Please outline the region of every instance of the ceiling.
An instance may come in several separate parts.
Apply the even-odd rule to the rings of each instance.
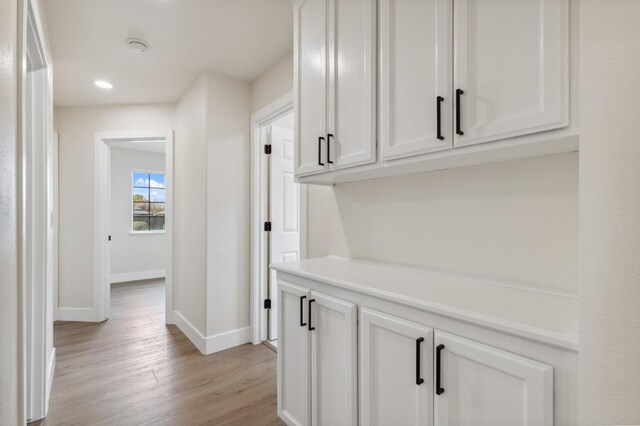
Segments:
[[[109,143],[112,148],[126,149],[131,150],[148,152],[165,154],[166,150],[166,144],[165,140],[145,140],[141,141],[114,141]]]
[[[215,71],[247,81],[252,81],[292,50],[293,19],[291,2],[287,0],[45,0],[46,17],[53,60],[54,82],[54,103],[59,106],[174,102],[181,98],[189,86],[202,71]],[[143,55],[135,55],[127,45],[127,38],[138,38],[148,43],[149,49]],[[98,89],[92,82],[97,79],[110,81],[115,87],[111,90]]]

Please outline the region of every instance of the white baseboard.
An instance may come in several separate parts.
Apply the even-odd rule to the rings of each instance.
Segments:
[[[205,336],[198,330],[178,311],[173,311],[173,319],[175,324],[196,347],[202,354],[207,355],[247,343],[251,342],[251,327],[246,327],[212,336]]]
[[[111,284],[116,283],[135,281],[162,278],[166,277],[166,273],[164,269],[160,270],[155,270],[134,272],[128,273],[112,274],[110,278]]]
[[[61,321],[68,321],[91,322],[102,322],[98,317],[97,311],[93,308],[77,308],[59,307],[55,309],[55,315],[56,320]]]
[[[207,337],[206,342],[207,354],[210,354],[251,342],[251,327],[246,327]]]
[[[49,407],[50,396],[54,378],[56,362],[56,350],[55,346],[52,350],[50,357],[47,364],[47,381],[45,395],[45,402],[44,413],[46,417]]]

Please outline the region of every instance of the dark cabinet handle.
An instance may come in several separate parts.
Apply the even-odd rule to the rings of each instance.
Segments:
[[[456,89],[456,133],[459,135],[464,135],[464,133],[461,129],[461,97],[464,93],[464,91],[460,89]]]
[[[419,337],[421,338],[416,339],[416,385],[420,385],[425,382],[423,378],[421,378],[421,343],[425,340],[423,337]]]
[[[320,136],[318,139],[318,165],[322,166],[326,165],[321,161],[321,154],[322,142],[324,141],[324,137]]]
[[[301,296],[300,299],[300,326],[303,327],[307,325],[307,323],[303,322],[303,303],[306,296]]]
[[[436,393],[437,395],[441,395],[445,390],[441,385],[441,353],[442,351],[445,347],[445,345],[441,344],[436,347]]]
[[[442,136],[441,127],[441,109],[442,103],[444,100],[444,98],[438,95],[437,100],[437,130],[437,139],[440,140],[445,140],[444,136]]]
[[[331,159],[330,153],[331,139],[333,138],[333,134],[327,134],[327,163],[329,164],[333,164],[333,162]]]
[[[315,302],[315,299],[311,299],[310,301],[309,299],[308,310],[308,330],[311,331],[315,330],[315,327],[312,327],[311,323],[312,313],[312,303]]]

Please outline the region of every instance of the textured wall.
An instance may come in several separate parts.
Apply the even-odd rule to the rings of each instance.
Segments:
[[[16,0],[0,0],[0,295],[0,383],[0,424],[13,425],[19,424],[21,416],[19,412],[18,359],[18,312],[17,251],[16,194],[17,141],[16,137],[17,127],[17,97],[17,24],[18,20],[17,4]]]
[[[580,363],[581,425],[622,424],[640,424],[640,142],[640,2],[636,0],[583,0],[581,4],[580,99],[580,123],[581,141],[580,164],[580,280],[582,293]]]

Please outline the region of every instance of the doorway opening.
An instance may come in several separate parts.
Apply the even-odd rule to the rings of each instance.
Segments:
[[[294,176],[293,138],[294,122],[292,95],[289,94],[269,105],[252,116],[252,306],[253,343],[265,342],[277,348],[278,328],[278,293],[275,273],[268,268],[271,263],[300,260],[306,257],[306,186],[295,183]]]
[[[94,284],[99,320],[112,318],[112,307],[115,314],[131,311],[131,304],[137,293],[147,300],[143,309],[159,310],[163,312],[146,312],[150,317],[154,314],[163,315],[165,324],[173,324],[172,311],[173,207],[173,131],[154,131],[118,132],[96,133],[94,207],[94,232],[96,272]]]

